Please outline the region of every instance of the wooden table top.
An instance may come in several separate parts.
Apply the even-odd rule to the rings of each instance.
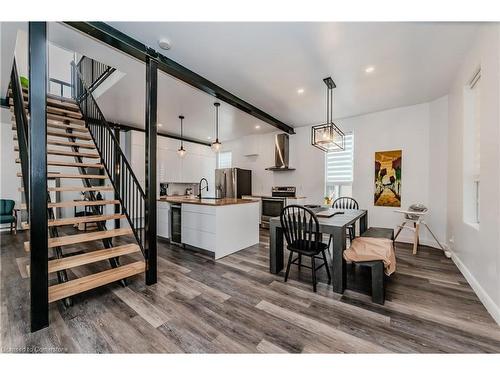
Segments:
[[[367,210],[361,209],[337,209],[333,211],[340,213],[328,218],[324,217],[318,217],[318,221],[321,226],[338,227],[343,227],[351,224],[355,222],[360,218],[366,214],[367,214]],[[281,226],[279,215],[270,219],[270,224],[273,224],[277,226]],[[311,210],[316,213],[327,210],[328,209],[322,208],[316,208]]]

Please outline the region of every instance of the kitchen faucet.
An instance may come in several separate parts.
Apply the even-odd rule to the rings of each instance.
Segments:
[[[198,199],[201,199],[202,197],[202,190],[204,189],[208,191],[208,182],[206,178],[202,178],[199,183],[199,188]],[[205,181],[206,183],[206,185],[203,189],[202,186],[202,182]]]

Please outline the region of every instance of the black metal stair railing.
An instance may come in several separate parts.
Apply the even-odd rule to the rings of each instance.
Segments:
[[[28,147],[28,122],[22,89],[17,70],[16,60],[14,59],[11,75],[11,83],[12,95],[14,106],[14,111],[19,150],[19,156],[21,167],[22,176],[25,195],[26,206],[28,207],[29,201],[29,195],[28,182],[29,170]]]
[[[82,76],[75,63],[73,64],[75,91],[75,97],[80,108],[81,112],[95,144],[105,169],[117,196],[121,204],[122,210],[126,216],[136,239],[147,262],[147,255],[146,242],[147,236],[143,223],[146,205],[146,196],[140,184],[122,150],[112,128],[107,122]]]
[[[77,64],[76,67],[80,73],[83,81],[87,85],[88,91],[91,93],[114,72],[116,69],[84,55]],[[72,81],[73,79],[73,87],[75,87],[75,92],[81,92],[78,87],[79,83],[77,77],[73,74]],[[79,97],[74,94],[74,97],[78,98]]]

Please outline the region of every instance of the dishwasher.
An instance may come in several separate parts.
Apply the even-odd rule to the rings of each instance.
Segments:
[[[171,204],[170,209],[170,243],[178,245],[182,245],[182,230],[181,223],[182,225],[181,214],[181,204]]]

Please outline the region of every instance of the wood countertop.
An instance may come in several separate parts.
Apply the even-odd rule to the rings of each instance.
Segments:
[[[228,198],[212,199],[201,199],[183,196],[169,196],[157,198],[159,202],[176,203],[194,204],[198,205],[217,206],[223,206],[241,204],[245,204],[258,202],[257,200],[247,199]]]

